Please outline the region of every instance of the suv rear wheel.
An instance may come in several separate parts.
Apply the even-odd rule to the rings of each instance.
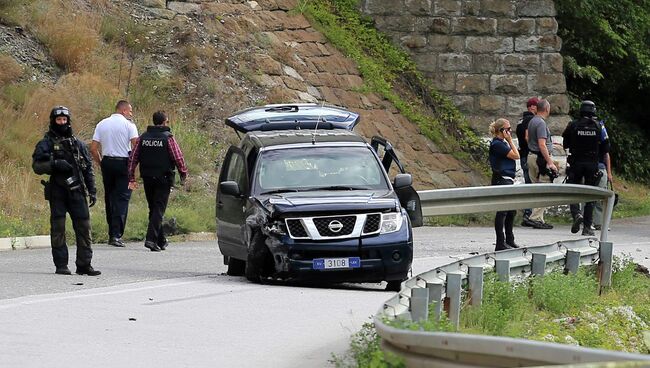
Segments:
[[[401,285],[402,281],[400,280],[393,280],[391,281],[387,281],[387,284],[385,288],[386,291],[390,291],[399,292],[401,289]]]

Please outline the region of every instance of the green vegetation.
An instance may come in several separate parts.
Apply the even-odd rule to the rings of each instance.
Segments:
[[[574,275],[565,275],[559,272],[551,273],[543,277],[535,277],[515,283],[498,282],[495,275],[487,275],[484,285],[482,307],[476,308],[468,305],[467,300],[463,302],[459,332],[464,333],[502,336],[568,344],[612,350],[650,354],[650,276],[639,272],[631,259],[615,259],[612,287],[600,297],[594,269],[584,268]],[[385,354],[380,347],[380,339],[372,323],[366,323],[351,339],[351,347],[346,355],[334,357],[333,362],[338,367],[403,367],[404,363],[394,356]],[[395,327],[421,331],[455,332],[455,327],[443,316],[440,321],[434,321],[432,313],[428,320],[420,322],[394,320],[385,322]]]
[[[581,269],[576,275],[565,275],[559,272],[551,273],[543,277],[535,277],[516,283],[499,282],[493,274],[487,277],[484,286],[484,297],[482,306],[478,308],[470,307],[465,300],[461,315],[461,324],[459,332],[465,333],[493,335],[579,345],[588,347],[644,353],[650,353],[650,347],[644,343],[644,333],[650,331],[650,277],[635,270],[636,265],[628,259],[615,261],[612,288],[599,297],[595,269]],[[398,327],[431,331],[454,331],[450,325],[427,321],[422,323],[394,321],[390,323]]]
[[[565,72],[569,92],[572,97],[574,110],[581,99],[591,99],[597,104],[599,116],[605,119],[613,147],[612,160],[616,172],[631,180],[650,183],[650,157],[647,153],[646,143],[650,137],[650,129],[647,124],[647,107],[650,102],[650,23],[650,0],[556,0],[559,28],[558,34],[563,40],[562,53],[565,59]]]
[[[375,29],[371,18],[364,16],[358,11],[358,0],[301,0],[296,10],[305,14],[313,25],[347,56],[355,61],[364,79],[365,91],[377,93],[389,101],[407,118],[419,126],[422,133],[446,151],[463,160],[467,160],[471,157],[478,163],[487,163],[487,152],[479,137],[472,131],[462,115],[447,98],[433,89],[430,83],[417,71],[414,63],[405,52],[392,45],[389,40]]]

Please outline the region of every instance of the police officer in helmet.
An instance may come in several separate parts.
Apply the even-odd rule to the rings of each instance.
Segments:
[[[567,183],[576,184],[582,184],[596,186],[599,180],[598,162],[601,149],[602,151],[601,127],[596,117],[596,105],[591,101],[586,100],[581,103],[579,113],[581,117],[569,123],[562,135],[564,148],[569,150],[567,176]],[[576,233],[583,227],[582,235],[595,235],[591,228],[594,202],[590,202],[585,204],[584,217],[580,212],[579,204],[571,204],[570,208],[573,221],[571,232]]]
[[[80,275],[96,276],[102,273],[91,266],[92,253],[91,242],[89,208],[96,204],[96,193],[94,176],[90,154],[85,144],[74,136],[71,127],[71,115],[69,109],[63,106],[57,106],[51,110],[49,128],[43,139],[38,142],[34,150],[32,168],[37,175],[50,175],[49,181],[40,181],[44,185],[45,198],[50,204],[51,242],[53,259],[56,269],[55,274],[71,275],[68,265],[68,251],[65,232],[66,213],[70,214],[76,238],[76,273]]]

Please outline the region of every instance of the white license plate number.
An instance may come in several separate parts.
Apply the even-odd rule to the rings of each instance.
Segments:
[[[329,258],[313,259],[313,269],[337,269],[360,268],[360,257],[350,257],[348,258]]]

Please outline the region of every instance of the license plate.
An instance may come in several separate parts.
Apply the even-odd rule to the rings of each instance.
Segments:
[[[313,269],[321,270],[324,269],[335,269],[356,268],[360,267],[360,257],[350,257],[348,258],[329,258],[313,259]]]

